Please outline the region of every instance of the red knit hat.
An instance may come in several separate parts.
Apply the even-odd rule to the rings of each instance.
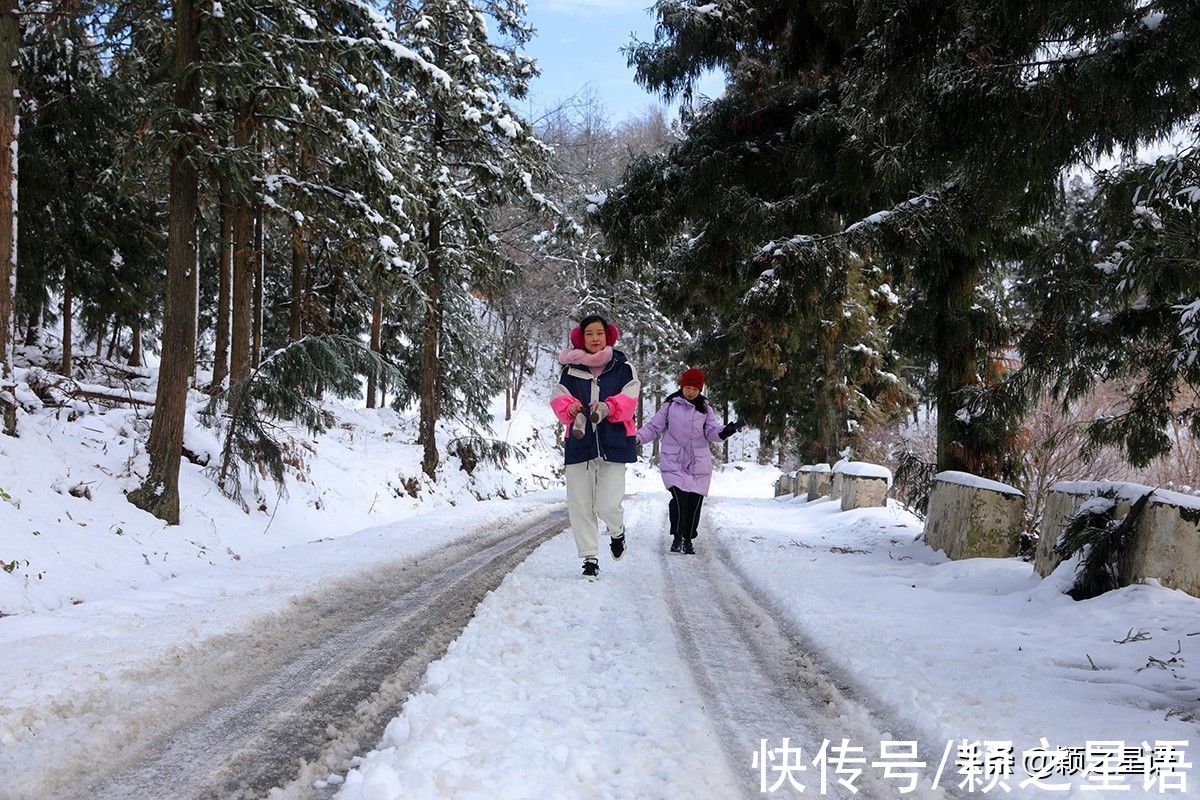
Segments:
[[[681,387],[693,387],[702,391],[705,381],[705,373],[701,370],[694,367],[683,372],[680,383]]]

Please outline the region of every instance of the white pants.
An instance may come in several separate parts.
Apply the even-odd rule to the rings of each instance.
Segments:
[[[565,471],[569,519],[576,541],[578,554],[582,558],[597,556],[598,530],[598,518],[603,520],[610,535],[621,532],[624,526],[623,517],[623,501],[625,490],[625,464],[608,462],[599,457],[583,463],[565,465]]]

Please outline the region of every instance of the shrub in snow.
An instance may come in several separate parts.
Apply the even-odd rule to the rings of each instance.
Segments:
[[[1078,552],[1081,556],[1073,585],[1068,594],[1077,600],[1092,598],[1130,582],[1130,555],[1140,522],[1151,494],[1147,493],[1134,503],[1126,515],[1114,518],[1118,489],[1109,488],[1086,500],[1072,516],[1055,550],[1059,560],[1068,560]]]

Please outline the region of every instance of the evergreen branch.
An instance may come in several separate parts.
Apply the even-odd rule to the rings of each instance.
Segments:
[[[242,464],[246,465],[253,481],[257,467],[264,466],[282,494],[285,490],[284,451],[274,431],[282,430],[273,421],[281,419],[298,422],[311,434],[322,433],[332,422],[334,417],[321,404],[327,393],[344,398],[360,392],[359,376],[401,387],[405,377],[399,368],[351,337],[331,334],[305,337],[269,354],[251,374],[210,399],[201,416],[206,425],[215,426],[219,417],[225,427],[220,460],[207,470],[224,494],[248,509],[242,490]]]

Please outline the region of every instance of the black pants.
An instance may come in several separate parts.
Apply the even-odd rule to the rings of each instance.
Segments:
[[[669,490],[671,494],[669,509],[670,526],[672,536],[690,540],[696,536],[704,495],[671,487]]]

